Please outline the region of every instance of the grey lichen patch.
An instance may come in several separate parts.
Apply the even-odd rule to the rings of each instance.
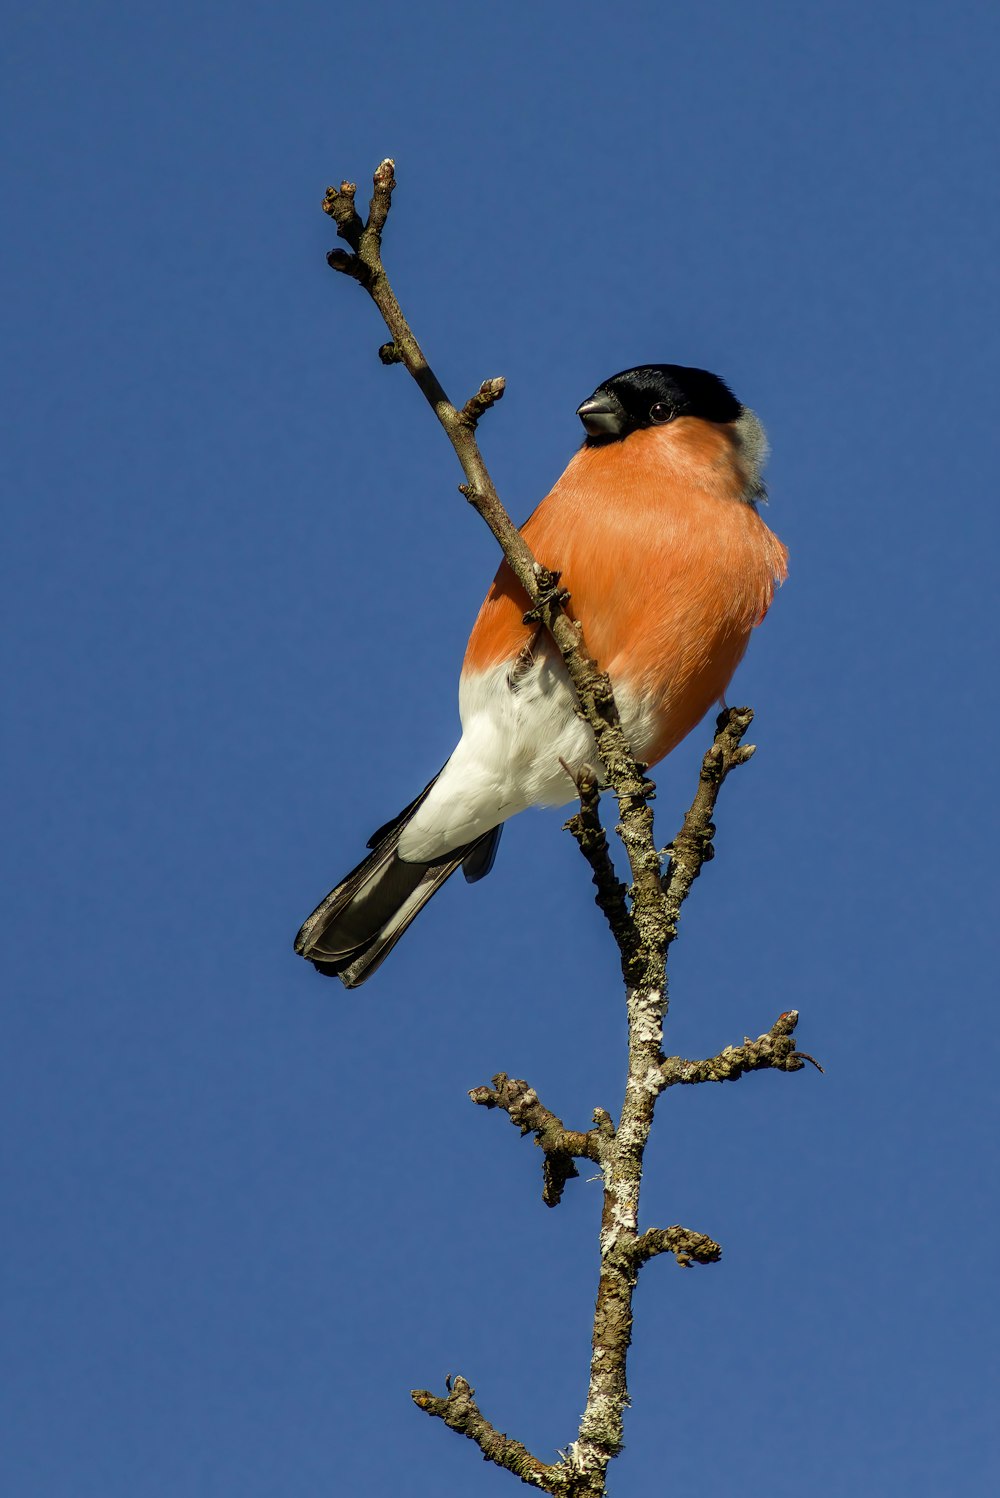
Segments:
[[[664,1005],[662,989],[657,988],[647,992],[633,992],[628,1004],[631,1040],[635,1043],[658,1047],[662,1044],[663,1032],[662,1026]]]
[[[655,1065],[651,1065],[642,1079],[640,1085],[644,1087],[646,1091],[655,1096],[662,1090],[662,1077],[660,1068]]]
[[[566,1458],[566,1465],[572,1472],[582,1475],[597,1475],[602,1476],[608,1461],[607,1452],[604,1446],[597,1446],[591,1441],[582,1436],[567,1447]]]

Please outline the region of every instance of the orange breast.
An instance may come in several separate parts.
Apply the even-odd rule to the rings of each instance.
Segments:
[[[571,596],[568,612],[582,622],[588,648],[621,692],[637,699],[652,712],[653,728],[641,755],[652,765],[677,744],[723,694],[745,650],[751,630],[765,615],[777,583],[786,576],[786,549],[742,497],[745,479],[738,448],[727,427],[682,417],[671,424],[634,433],[623,442],[581,449],[522,529],[538,561],[560,571]],[[470,636],[463,670],[480,671],[516,658],[534,630],[521,622],[529,601],[505,562],[499,570]]]

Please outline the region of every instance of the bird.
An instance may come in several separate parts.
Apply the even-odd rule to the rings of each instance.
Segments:
[[[627,369],[604,381],[577,409],[585,437],[558,480],[521,529],[528,546],[568,591],[567,613],[581,624],[588,652],[610,676],[622,725],[636,759],[648,769],[669,754],[723,696],[787,569],[787,549],[760,517],[768,443],[761,422],[720,377],[700,368],[658,363]],[[428,900],[460,866],[471,883],[491,872],[504,822],[529,806],[563,806],[577,795],[576,775],[598,761],[593,733],[581,716],[561,655],[546,630],[530,618],[530,601],[505,560],[497,572],[471,631],[458,684],[462,737],[445,765],[413,801],[369,838],[367,856],[331,891],[300,928],[294,948],[320,972],[356,988],[376,970]]]

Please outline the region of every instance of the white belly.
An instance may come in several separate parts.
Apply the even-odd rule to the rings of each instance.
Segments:
[[[575,783],[560,760],[577,772],[584,763],[599,764],[592,730],[577,713],[575,695],[560,659],[541,649],[533,665],[510,686],[510,667],[505,664],[480,673],[463,675],[460,687],[460,711],[464,734],[432,790],[402,834],[398,851],[406,861],[431,861],[471,841],[529,806],[562,806],[575,798]],[[653,727],[650,706],[620,687],[615,692],[625,731],[638,757],[652,741]]]

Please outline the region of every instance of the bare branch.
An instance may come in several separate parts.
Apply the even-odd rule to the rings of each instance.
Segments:
[[[743,1046],[729,1046],[717,1055],[702,1061],[691,1061],[676,1057],[665,1058],[661,1065],[661,1090],[671,1086],[737,1080],[746,1072],[768,1069],[790,1072],[801,1070],[807,1061],[822,1072],[822,1066],[812,1057],[795,1049],[792,1036],[799,1019],[798,1011],[792,1010],[780,1015],[770,1030],[753,1041],[746,1037]]]
[[[329,265],[363,285],[382,315],[391,339],[378,350],[383,364],[402,363],[419,386],[447,435],[465,473],[461,491],[489,526],[523,592],[524,618],[549,631],[559,650],[584,718],[593,732],[600,766],[575,773],[580,806],[567,825],[591,867],[598,903],[618,944],[627,993],[628,1067],[625,1095],[617,1127],[607,1112],[595,1109],[593,1130],[570,1131],[526,1083],[498,1072],[491,1087],[474,1088],[469,1096],[480,1106],[504,1110],[523,1135],[532,1131],[544,1155],[544,1202],[555,1206],[581,1158],[599,1163],[603,1185],[599,1278],[593,1326],[589,1389],[578,1435],[559,1464],[549,1467],[486,1422],[465,1379],[449,1380],[446,1397],[415,1390],[416,1404],[477,1443],[485,1458],[517,1475],[523,1482],[564,1498],[603,1498],[608,1464],[621,1448],[627,1402],[626,1361],[632,1331],[633,1295],[640,1267],[652,1257],[671,1252],[681,1265],[717,1262],[722,1250],[714,1240],[681,1227],[638,1231],[638,1206],[645,1150],[657,1099],[670,1085],[734,1078],[751,1069],[799,1070],[808,1057],[794,1049],[795,1010],[781,1016],[769,1033],[700,1063],[663,1055],[662,1036],[667,1005],[666,954],[677,933],[682,906],[704,863],[713,857],[714,809],[726,776],[755,752],[741,743],[754,716],[750,708],[726,709],[717,720],[715,740],[702,761],[697,792],[669,852],[667,871],[653,837],[652,798],[655,788],[633,756],[617,712],[610,679],[587,653],[581,626],[566,610],[571,601],[556,570],[535,558],[500,502],[476,441],[477,422],[503,395],[503,379],[486,380],[460,410],[449,400],[399,307],[381,260],[381,241],[395,189],[394,163],[386,159],[375,172],[368,221],[363,224],[355,206],[356,187],[346,182],[329,190],[323,204],[349,248],[330,251]],[[632,883],[628,889],[618,880],[599,815],[599,787],[603,783],[616,795]]]
[[[623,976],[627,984],[641,960],[638,935],[626,899],[626,888],[617,877],[611,857],[605,831],[599,816],[599,793],[597,775],[590,766],[584,766],[576,776],[565,762],[562,766],[575,782],[580,800],[580,808],[564,825],[574,838],[591,867],[596,894],[595,901],[604,914],[621,954]]]
[[[425,1412],[443,1420],[450,1428],[472,1440],[478,1445],[485,1459],[511,1472],[527,1484],[555,1495],[565,1493],[567,1489],[561,1466],[548,1466],[533,1456],[523,1444],[499,1432],[485,1419],[475,1402],[474,1390],[464,1378],[458,1376],[447,1380],[448,1394],[439,1397],[426,1390],[413,1390],[411,1396],[415,1404]]]
[[[635,1247],[637,1262],[642,1264],[658,1254],[672,1253],[681,1267],[690,1267],[693,1263],[706,1264],[718,1262],[722,1254],[721,1246],[709,1237],[677,1226],[664,1229],[648,1229],[637,1239]]]
[[[627,1404],[626,1363],[633,1322],[633,1295],[639,1264],[651,1253],[679,1249],[677,1257],[717,1256],[719,1246],[697,1234],[675,1239],[681,1228],[640,1240],[637,1223],[644,1156],[657,1098],[662,1091],[662,1027],[667,1007],[666,950],[676,934],[680,909],[709,851],[714,830],[711,818],[721,784],[730,770],[750,757],[739,745],[753,717],[749,709],[727,711],[719,716],[714,743],[704,758],[696,797],[673,844],[674,860],[665,879],[657,871],[655,891],[636,882],[629,916],[635,947],[619,942],[627,988],[629,1047],[626,1089],[614,1145],[604,1157],[604,1199],[601,1234],[601,1262],[593,1331],[590,1382],[579,1435],[570,1452],[588,1486],[579,1492],[602,1496],[607,1466],[622,1446],[624,1410]],[[651,815],[643,802],[642,814],[649,817],[640,852],[649,869],[660,866],[652,838]],[[581,803],[582,827],[588,827],[588,809]],[[622,834],[629,847],[628,828]]]
[[[731,770],[747,762],[755,751],[755,746],[743,746],[741,741],[754,719],[752,708],[727,708],[718,716],[713,744],[703,758],[696,795],[685,817],[681,830],[665,851],[669,856],[669,865],[663,881],[668,929],[668,943],[676,937],[681,907],[703,865],[714,857],[713,841],[716,830],[712,819],[721,787]]]
[[[391,159],[385,159],[376,170],[373,177],[373,193],[369,207],[369,217],[365,232],[369,237],[376,253],[380,250],[382,233],[390,210],[392,193],[395,187],[394,164]]]
[[[323,205],[324,209],[336,222],[338,236],[346,240],[354,251],[358,251],[364,226],[355,206],[356,184],[343,180],[339,190],[332,187],[328,189]]]
[[[579,1175],[573,1160],[582,1158],[600,1163],[607,1132],[596,1129],[585,1132],[567,1130],[559,1118],[541,1103],[536,1092],[526,1081],[510,1078],[503,1072],[492,1078],[492,1087],[483,1086],[470,1091],[469,1096],[476,1105],[504,1110],[523,1135],[534,1131],[536,1144],[544,1151],[543,1178],[543,1202],[552,1208],[559,1203],[567,1181]],[[602,1111],[602,1118],[611,1119]]]

